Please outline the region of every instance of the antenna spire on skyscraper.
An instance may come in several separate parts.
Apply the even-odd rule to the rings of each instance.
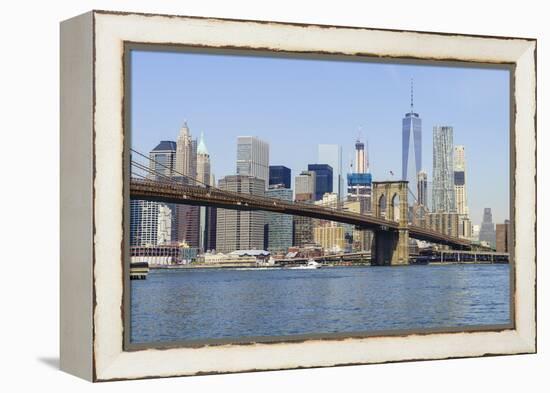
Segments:
[[[411,78],[411,113],[415,112],[413,110],[413,86],[414,88],[413,83],[413,78]]]

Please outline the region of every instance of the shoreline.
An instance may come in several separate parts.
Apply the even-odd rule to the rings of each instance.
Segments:
[[[268,266],[256,266],[247,264],[239,265],[219,265],[215,264],[209,265],[187,264],[189,265],[150,265],[149,270],[201,270],[218,269],[263,270],[290,270],[282,266],[278,265]],[[429,263],[400,265],[396,267],[421,266],[427,266],[431,265],[435,266],[452,265],[508,265],[508,262],[475,261],[456,261],[442,262],[438,261]],[[331,268],[346,268],[369,267],[380,267],[369,263],[356,263],[358,264],[346,265],[323,265],[322,269]]]

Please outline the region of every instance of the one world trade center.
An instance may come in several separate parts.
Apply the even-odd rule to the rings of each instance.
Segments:
[[[422,168],[422,123],[418,113],[414,113],[413,102],[413,85],[411,80],[411,101],[410,112],[406,114],[402,121],[402,180],[407,180],[409,183],[409,188],[416,197],[417,191],[417,177]],[[409,192],[409,206],[414,202]]]

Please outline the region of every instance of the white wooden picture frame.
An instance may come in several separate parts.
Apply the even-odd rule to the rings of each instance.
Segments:
[[[91,381],[99,381],[282,369],[529,353],[536,352],[536,39],[489,37],[348,27],[293,24],[191,17],[94,11],[61,22],[61,369]],[[419,332],[414,334],[364,337],[313,338],[296,342],[208,345],[188,347],[125,349],[124,258],[125,143],[124,134],[124,56],[126,43],[275,52],[310,55],[359,56],[385,61],[412,62],[417,61],[504,64],[511,66],[514,107],[511,138],[511,191],[513,247],[513,327],[496,331]]]

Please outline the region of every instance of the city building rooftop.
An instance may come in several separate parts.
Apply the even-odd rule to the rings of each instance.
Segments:
[[[176,142],[174,141],[162,141],[151,151],[171,151],[176,150]]]
[[[205,142],[204,141],[204,133],[201,132],[200,140],[197,149],[197,154],[209,155]]]

